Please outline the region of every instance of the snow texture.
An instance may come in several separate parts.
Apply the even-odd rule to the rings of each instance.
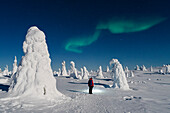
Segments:
[[[117,59],[113,59],[110,61],[110,65],[114,64],[113,65],[112,72],[114,77],[113,78],[113,86],[111,87],[115,88],[119,88],[125,90],[129,90],[129,86],[127,82],[126,75],[125,77],[125,72],[123,70],[122,66]]]
[[[9,92],[10,96],[15,97],[32,97],[37,98],[52,99],[56,98],[55,99],[63,96],[64,97],[56,88],[56,80],[53,75],[53,72],[51,68],[51,60],[49,57],[48,49],[47,46],[45,38],[45,34],[35,26],[34,26],[30,28],[29,29],[27,32],[26,38],[23,44],[23,49],[25,56],[23,56],[19,67],[14,77],[13,78],[11,86],[10,84]]]
[[[100,79],[104,78],[102,70],[102,67],[100,65],[99,68],[97,75],[97,78],[102,78]]]
[[[67,73],[66,66],[65,65],[65,61],[62,62],[62,67],[61,76],[69,76]]]

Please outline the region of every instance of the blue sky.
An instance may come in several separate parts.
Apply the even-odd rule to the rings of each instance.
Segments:
[[[112,58],[118,58],[123,65],[126,65],[132,68],[136,65],[157,66],[170,63],[170,48],[169,44],[170,40],[170,22],[169,18],[170,2],[167,1],[163,2],[159,0],[122,0],[106,0],[108,1],[100,0],[96,1],[80,0],[31,0],[27,1],[19,0],[6,0],[0,1],[0,9],[1,13],[0,24],[0,67],[4,70],[5,65],[9,65],[10,69],[12,69],[12,65],[15,55],[18,59],[18,64],[23,55],[22,44],[25,39],[26,33],[29,27],[36,25],[40,29],[45,32],[50,55],[52,62],[52,68],[56,70],[61,67],[61,63],[64,59],[66,62],[67,68],[69,68],[69,62],[74,60],[78,69],[85,65],[89,70],[91,69],[96,70],[102,64],[104,71]],[[113,24],[112,28],[118,23],[118,27],[115,28],[116,30],[121,27],[119,23],[127,24],[126,30],[129,30],[129,23],[132,22],[135,27],[131,29],[136,29],[140,25],[145,25],[153,25],[146,29],[138,31],[118,33],[114,33],[107,29],[101,29],[100,34],[94,42],[88,45],[77,47],[82,50],[82,53],[78,53],[66,50],[65,47],[69,40],[75,39],[75,37],[81,40],[94,34],[96,27],[100,22],[107,24]],[[165,20],[152,24],[151,23],[160,18],[165,18]],[[112,18],[117,18],[117,22],[116,20]]]

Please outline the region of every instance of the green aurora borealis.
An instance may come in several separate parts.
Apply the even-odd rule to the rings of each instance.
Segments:
[[[78,53],[82,53],[82,50],[78,47],[87,46],[91,44],[95,41],[97,40],[100,35],[100,30],[96,30],[94,34],[89,36],[82,36],[70,39],[66,45],[65,48],[65,50]]]
[[[107,21],[102,21],[96,26],[96,30],[94,34],[89,36],[83,35],[85,36],[80,36],[74,37],[69,39],[65,46],[65,50],[77,53],[82,53],[82,49],[81,51],[80,47],[87,46],[91,44],[98,39],[102,30],[108,30],[112,33],[115,34],[128,33],[133,32],[137,32],[141,31],[146,30],[156,25],[165,20],[166,20],[166,18],[160,17],[147,17],[133,18],[117,17],[115,18],[110,19]]]

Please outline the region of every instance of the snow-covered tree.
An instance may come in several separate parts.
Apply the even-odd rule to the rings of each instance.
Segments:
[[[58,76],[61,76],[61,69],[59,67],[58,72]]]
[[[163,74],[164,73],[162,69],[160,69],[159,72],[159,74]]]
[[[113,82],[113,86],[111,87],[115,88],[119,88],[124,90],[128,90],[129,89],[129,85],[128,85],[124,70],[123,70],[122,66],[117,59],[113,59],[110,61],[110,65],[113,65],[112,72],[113,77],[114,75],[113,79],[114,77]]]
[[[45,34],[35,26],[30,28],[29,29],[27,32],[26,38],[23,44],[23,49],[25,56],[23,56],[20,64],[18,68],[16,73],[12,79],[13,79],[12,83],[10,86],[9,90],[9,94],[12,96],[25,97],[29,96],[29,97],[49,99],[60,98],[63,96],[56,88],[56,80],[53,75],[53,72],[51,68],[51,59],[49,58],[49,54],[45,38]]]
[[[71,66],[70,65],[71,68],[70,73],[70,77],[72,77],[76,79],[78,79],[78,75],[77,70],[75,67],[75,63],[72,61],[70,62]]]
[[[143,71],[147,71],[146,67],[143,65],[142,64],[141,70]]]
[[[170,65],[166,65],[166,74],[170,73]]]
[[[84,65],[83,70],[83,79],[88,79],[89,73],[87,70],[87,69]]]
[[[129,70],[127,66],[125,68],[125,72],[129,72]]]
[[[99,68],[97,75],[97,78],[104,78],[102,70],[102,67],[100,65]]]
[[[139,66],[137,64],[135,70],[140,70]]]
[[[125,72],[126,77],[129,77],[129,72]]]
[[[0,77],[4,76],[3,75],[1,68],[0,69]]]
[[[107,68],[106,72],[110,72],[109,67],[108,65]]]
[[[134,74],[132,70],[131,69],[129,77],[134,77]]]
[[[81,68],[81,75],[83,78],[83,68]]]
[[[15,59],[13,64],[13,68],[12,75],[14,75],[17,71],[17,67],[18,69],[17,64],[17,59],[15,55]]]
[[[62,62],[62,67],[61,76],[68,76],[65,64],[65,61]]]
[[[150,72],[153,72],[153,67],[151,65],[150,70]]]
[[[3,70],[3,75],[7,75],[8,76],[9,75],[8,66],[7,64],[4,71]]]

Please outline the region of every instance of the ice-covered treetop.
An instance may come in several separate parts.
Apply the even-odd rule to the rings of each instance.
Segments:
[[[73,67],[75,67],[75,64],[72,60],[70,63],[72,66]]]
[[[118,59],[113,59],[110,61],[110,65],[115,64],[119,64],[119,63]]]
[[[17,62],[17,59],[15,55],[15,59],[14,62]]]
[[[45,38],[45,34],[35,26],[34,26],[30,28],[29,28],[27,32],[26,38],[23,44],[23,50],[25,54],[30,53],[38,53],[42,55],[42,56],[46,55],[44,56],[48,55],[49,56],[48,52]]]
[[[65,61],[64,62],[63,60],[62,65],[65,66]]]

